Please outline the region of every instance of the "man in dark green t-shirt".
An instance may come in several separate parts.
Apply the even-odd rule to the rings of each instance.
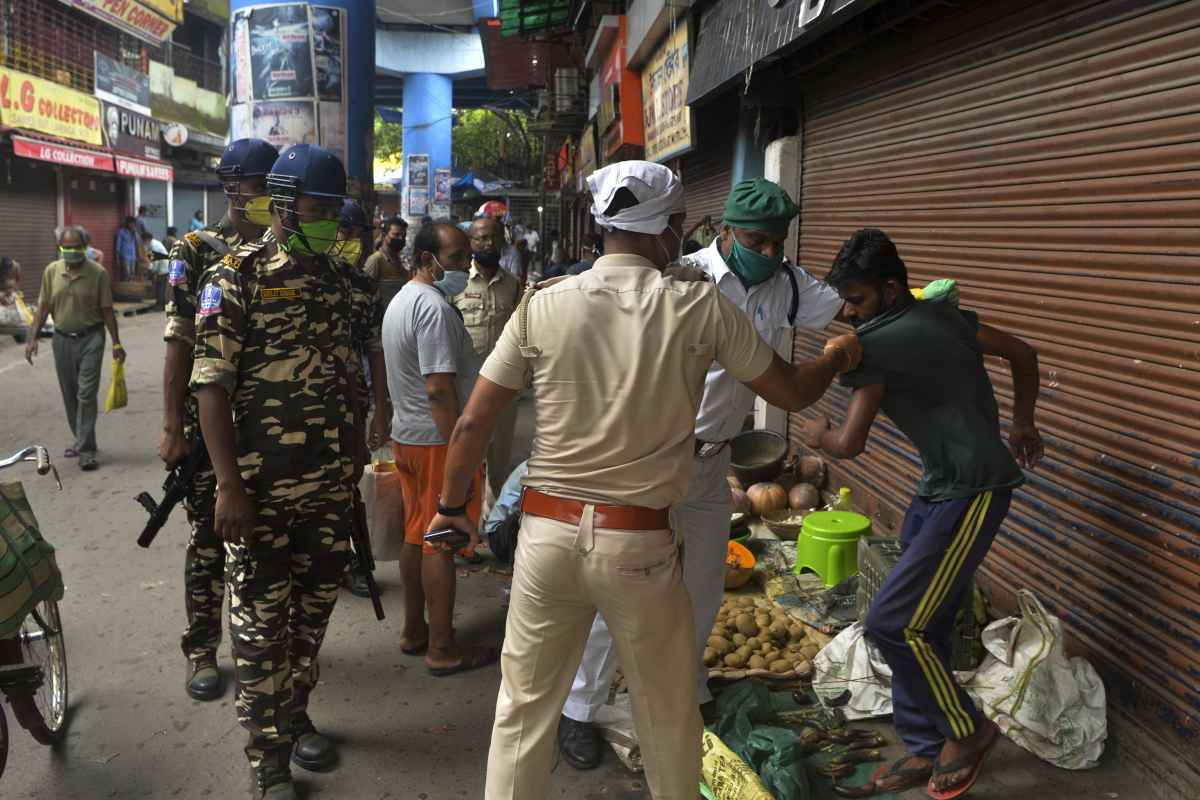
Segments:
[[[804,442],[837,458],[853,458],[865,450],[870,427],[881,409],[921,453],[924,473],[901,530],[902,555],[874,599],[864,626],[892,669],[894,723],[910,754],[875,776],[876,790],[894,792],[927,783],[930,796],[940,800],[961,796],[973,785],[984,758],[999,735],[996,725],[986,720],[954,680],[948,663],[955,613],[965,588],[985,555],[1008,509],[1013,489],[1025,481],[1021,467],[1033,467],[1042,455],[1042,442],[1033,421],[1039,378],[1036,350],[1018,338],[981,323],[976,315],[944,300],[914,301],[907,284],[907,270],[894,245],[881,230],[862,229],[845,242],[826,281],[844,298],[844,317],[855,326],[863,348],[861,366],[841,379],[854,390],[844,424],[834,430],[824,417],[804,423]],[[997,355],[1010,362],[1014,387],[1014,416],[1007,447],[1001,439],[998,407],[982,356]]]

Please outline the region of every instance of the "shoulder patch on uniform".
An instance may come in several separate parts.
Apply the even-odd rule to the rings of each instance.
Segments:
[[[222,293],[220,287],[214,283],[210,283],[202,290],[198,311],[198,315],[204,317],[210,316],[219,313],[221,309],[221,303]]]
[[[186,234],[184,238],[191,246],[196,247],[200,245],[202,241],[200,237],[194,231]]]
[[[260,288],[260,294],[262,301],[283,300],[296,300],[301,299],[302,295],[301,289],[293,287],[273,287],[269,288]]]
[[[178,259],[172,259],[169,265],[168,280],[171,286],[178,286],[186,283],[186,273],[187,265],[185,261]]]
[[[221,264],[236,269],[240,268],[242,261],[242,259],[232,254],[228,254],[222,259]]]

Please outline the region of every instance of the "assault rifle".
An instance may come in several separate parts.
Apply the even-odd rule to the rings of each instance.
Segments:
[[[169,517],[175,506],[185,498],[197,473],[206,467],[209,461],[206,447],[202,437],[197,436],[191,445],[189,453],[185,460],[171,469],[163,485],[164,495],[162,502],[157,504],[148,492],[142,492],[134,498],[150,513],[150,518],[137,540],[137,544],[144,548],[149,547]]]
[[[365,507],[359,492],[354,489],[352,502],[353,508],[353,517],[351,529],[351,537],[357,569],[364,577],[377,620],[385,620],[385,614],[380,598],[379,590],[373,575],[375,564],[369,537]]]

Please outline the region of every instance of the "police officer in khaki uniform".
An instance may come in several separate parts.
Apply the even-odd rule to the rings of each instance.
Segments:
[[[503,227],[497,220],[485,217],[473,221],[469,233],[472,256],[467,288],[451,301],[460,310],[477,354],[483,359],[491,353],[521,297],[522,287],[518,277],[500,267],[501,254],[505,243]],[[497,422],[487,456],[487,479],[492,498],[498,497],[509,472],[517,406],[511,403]]]
[[[271,224],[264,179],[279,155],[275,147],[260,139],[239,139],[225,147],[217,171],[227,199],[227,214],[217,225],[187,234],[172,247],[168,273],[169,293],[164,336],[166,352],[163,374],[164,413],[158,453],[170,469],[188,456],[189,442],[199,435],[195,398],[188,390],[193,355],[198,290],[206,273],[242,244],[260,239]],[[210,466],[196,475],[184,504],[191,529],[185,557],[184,587],[187,622],[181,644],[187,662],[186,691],[194,700],[213,701],[224,694],[215,654],[221,639],[221,622],[224,593],[225,549],[211,526],[216,481]]]
[[[251,766],[251,797],[293,800],[289,760],[309,770],[331,769],[338,759],[333,743],[316,729],[308,713],[308,699],[319,678],[318,657],[349,550],[348,536],[354,476],[366,453],[356,415],[355,330],[365,331],[373,322],[357,318],[346,266],[328,254],[336,245],[338,218],[346,183],[344,168],[333,153],[312,145],[295,145],[280,156],[267,176],[274,240],[241,246],[215,270],[200,291],[192,385],[198,400],[201,426],[217,478],[214,530],[225,541],[230,598],[230,630],[237,685],[236,716],[250,734],[245,750]]]
[[[605,167],[589,177],[595,219],[606,232],[604,255],[589,272],[540,291],[507,324],[451,437],[439,510],[429,530],[453,526],[479,537],[463,513],[472,477],[500,413],[530,381],[535,395],[536,437],[524,484],[523,509],[485,793],[486,800],[539,800],[544,797],[561,710],[597,610],[607,619],[629,687],[650,790],[655,800],[693,800],[700,768],[701,720],[697,706],[693,623],[668,508],[686,495],[692,457],[694,420],[704,388],[705,373],[714,360],[772,404],[795,411],[818,400],[839,370],[852,369],[858,358],[857,340],[851,335],[830,341],[822,358],[797,366],[785,363],[757,333],[752,321],[708,282],[685,282],[663,275],[662,268],[678,256],[684,212],[683,189],[674,175],[661,165],[632,160]]]

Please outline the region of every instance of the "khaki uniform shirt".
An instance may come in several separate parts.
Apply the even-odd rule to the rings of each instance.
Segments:
[[[520,389],[531,379],[535,397],[535,437],[525,485],[555,495],[591,502],[666,508],[685,497],[692,465],[694,420],[703,394],[706,373],[714,359],[740,381],[752,381],[766,372],[775,352],[757,333],[751,320],[718,292],[715,284],[667,279],[648,261],[636,256],[612,255],[599,258],[591,270],[536,293],[528,305],[529,350],[521,351],[518,315],[513,315],[480,374],[505,388]]]
[[[391,300],[410,279],[412,274],[411,256],[406,257],[404,250],[398,255],[395,261],[390,260],[382,250],[378,249],[368,256],[363,265],[362,271],[375,282],[378,288],[380,304],[385,309]]]
[[[48,265],[43,274],[39,302],[48,304],[56,330],[73,334],[103,323],[102,308],[112,308],[113,299],[109,274],[102,266],[87,259],[74,274],[69,271],[65,260],[55,260]]]
[[[371,321],[358,318],[346,270],[332,259],[322,259],[316,267],[302,267],[281,251],[273,253],[263,242],[242,246],[211,272],[200,292],[196,324],[196,343],[191,389],[216,383],[230,393],[232,401],[238,465],[249,494],[260,504],[293,504],[300,500],[314,502],[350,490],[353,472],[355,379],[351,365],[356,358],[354,331],[368,331]]]
[[[522,293],[522,286],[518,277],[500,267],[489,281],[474,262],[470,268],[467,289],[450,300],[461,312],[475,350],[481,356],[486,356],[493,350],[505,326],[520,300]]]

